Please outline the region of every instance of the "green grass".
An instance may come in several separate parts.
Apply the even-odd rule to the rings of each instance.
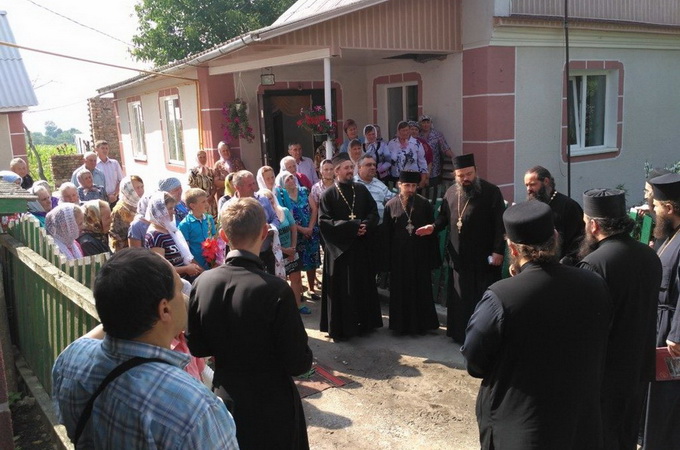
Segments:
[[[61,144],[63,145],[36,145],[36,149],[39,153],[46,181],[54,188],[54,180],[51,168],[50,158],[54,155],[59,155],[76,154],[77,152],[75,145]],[[31,176],[35,181],[43,178],[39,175],[37,162],[33,152],[29,149],[27,149],[30,172]]]

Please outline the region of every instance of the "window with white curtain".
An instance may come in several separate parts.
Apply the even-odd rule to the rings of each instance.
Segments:
[[[181,113],[179,99],[177,95],[174,95],[161,98],[161,103],[163,110],[164,130],[165,144],[169,162],[179,164],[184,164],[185,160],[183,144],[182,126]]]
[[[133,156],[138,159],[146,159],[147,155],[144,123],[141,102],[137,101],[127,103],[128,107],[130,127],[130,133],[132,142]]]

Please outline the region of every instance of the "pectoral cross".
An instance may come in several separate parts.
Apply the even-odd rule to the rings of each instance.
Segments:
[[[356,215],[354,213],[350,213],[352,214],[348,214],[350,215],[348,216],[350,220],[352,220],[356,219]]]
[[[458,231],[460,233],[462,229],[463,223],[461,218],[459,218],[456,225],[457,225]]]
[[[410,236],[411,235],[413,234],[414,227],[415,228],[412,224],[410,220],[409,219],[407,226],[405,227]]]

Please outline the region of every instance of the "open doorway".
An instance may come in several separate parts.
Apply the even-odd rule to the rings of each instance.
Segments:
[[[285,90],[267,91],[262,95],[261,100],[265,139],[265,153],[263,157],[264,164],[272,166],[278,174],[279,170],[279,162],[283,157],[288,155],[287,147],[290,142],[298,142],[302,145],[303,155],[313,159],[315,149],[322,144],[325,137],[311,135],[308,131],[297,126],[297,121],[301,118],[300,110],[315,106],[324,106],[324,89],[308,89],[306,90]],[[336,117],[335,96],[335,89],[332,89],[331,95],[332,103],[332,116]]]

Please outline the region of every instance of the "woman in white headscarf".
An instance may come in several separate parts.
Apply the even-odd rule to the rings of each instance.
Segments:
[[[121,180],[119,189],[120,199],[113,209],[111,217],[112,220],[109,232],[110,238],[110,247],[114,252],[122,249],[128,247],[128,242],[127,238],[129,227],[135,216],[137,211],[137,205],[144,192],[144,183],[140,176],[132,175],[126,177]]]
[[[256,181],[257,179],[258,188],[261,190],[267,189],[272,192],[273,192],[275,188],[275,178],[274,169],[269,166],[262,166],[257,172]]]
[[[202,267],[194,262],[188,245],[183,235],[177,228],[173,217],[176,200],[168,193],[160,191],[153,194],[150,198],[145,217],[150,224],[145,236],[145,246],[155,252],[164,257],[170,262],[181,277],[191,281],[203,271]]]
[[[54,208],[46,215],[45,224],[46,231],[52,236],[61,253],[69,260],[77,259],[83,257],[82,251],[79,245],[76,241],[82,229],[84,220],[84,216],[83,212],[79,206],[71,203],[63,203]]]
[[[149,226],[150,222],[146,220],[146,214],[150,199],[153,193],[146,193],[140,198],[135,217],[130,225],[127,236],[129,247],[143,247],[146,233]]]

